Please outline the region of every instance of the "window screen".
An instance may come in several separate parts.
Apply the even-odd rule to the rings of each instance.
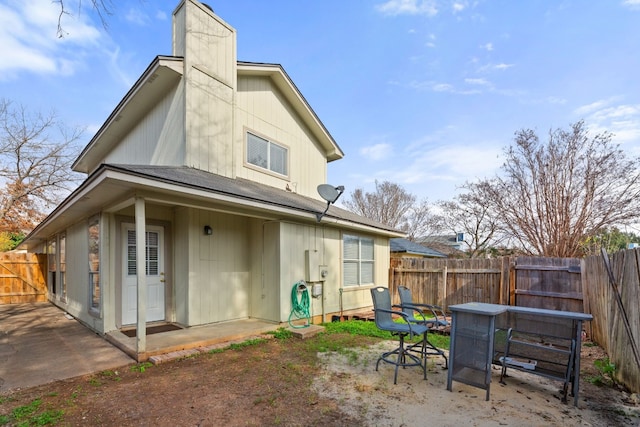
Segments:
[[[247,162],[251,164],[271,171],[283,175],[288,175],[288,149],[280,145],[263,138],[257,136],[251,133],[247,133]]]
[[[374,283],[374,242],[372,238],[368,238],[350,235],[343,235],[343,278],[344,286],[356,286]]]

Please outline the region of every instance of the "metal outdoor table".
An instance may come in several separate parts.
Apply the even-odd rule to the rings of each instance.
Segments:
[[[578,405],[580,362],[580,355],[583,321],[593,320],[590,314],[564,311],[481,303],[468,303],[449,306],[452,313],[452,323],[450,347],[450,365],[448,374],[447,389],[451,392],[453,380],[486,390],[486,400],[489,400],[491,377],[491,363],[503,365],[502,377],[508,368],[520,370],[558,380],[564,381],[564,396],[565,400],[568,383],[571,382],[574,405]],[[517,363],[518,356],[533,363]],[[497,336],[495,332],[499,332],[499,342],[496,344]]]

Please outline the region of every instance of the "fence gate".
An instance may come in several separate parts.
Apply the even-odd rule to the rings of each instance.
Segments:
[[[510,268],[509,305],[516,306],[578,312],[583,312],[583,299],[581,269],[581,259],[575,258],[519,257],[512,258],[512,264]]]
[[[33,302],[43,302],[47,301],[46,273],[46,255],[41,254],[4,252],[6,253],[0,253],[0,304],[28,303]]]

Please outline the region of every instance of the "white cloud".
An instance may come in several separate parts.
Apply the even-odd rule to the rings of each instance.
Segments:
[[[633,9],[640,9],[640,0],[623,0],[622,3],[623,6]]]
[[[437,92],[451,93],[461,95],[475,95],[481,93],[481,91],[477,89],[460,89],[456,88],[453,84],[440,82],[428,81],[414,81],[407,86],[415,90],[424,91],[422,90]]]
[[[455,13],[462,12],[465,8],[466,10],[466,4],[465,4],[461,2],[455,2],[452,4],[452,8],[454,12]]]
[[[614,105],[618,98],[614,97],[609,99],[599,100],[587,105],[578,108],[574,110],[574,114],[580,119],[584,119],[591,132],[596,133],[608,132],[612,134],[615,142],[633,144],[636,151],[640,152],[640,104],[620,104]]]
[[[389,158],[392,154],[393,147],[387,143],[379,143],[377,144],[361,148],[359,153],[364,157],[368,159],[377,161],[380,160],[385,160]]]
[[[488,51],[493,51],[494,49],[493,44],[489,42],[479,47]]]
[[[482,66],[478,68],[478,72],[490,72],[496,70],[501,71],[506,70],[515,66],[515,64],[511,64],[501,63],[495,64],[491,63]]]
[[[150,22],[150,20],[146,13],[143,12],[136,8],[130,8],[128,12],[126,13],[125,18],[127,21],[139,26],[147,26]]]
[[[435,1],[431,0],[390,0],[376,6],[376,9],[380,12],[384,14],[393,16],[406,14],[411,15],[423,15],[434,16],[438,14],[438,10]]]
[[[615,98],[610,98],[608,99],[603,99],[595,101],[593,103],[581,106],[574,110],[574,114],[580,116],[584,116],[605,108],[613,102],[615,102]]]
[[[100,38],[100,32],[83,19],[63,15],[61,24],[64,31],[64,38],[57,38],[56,33],[58,28],[59,4],[51,2],[43,2],[39,0],[12,0],[5,4],[0,6],[0,44],[3,48],[3,53],[0,57],[0,68],[4,80],[15,78],[23,71],[39,74],[72,75],[78,67],[83,48],[94,47]]]
[[[494,68],[498,70],[505,70],[514,66],[514,64],[509,64],[501,63],[495,65]]]
[[[464,82],[471,85],[488,86],[493,86],[490,82],[485,79],[479,78],[466,78]]]

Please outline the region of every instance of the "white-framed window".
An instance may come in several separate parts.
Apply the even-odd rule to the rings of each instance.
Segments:
[[[89,252],[89,277],[90,299],[90,312],[97,313],[99,314],[101,306],[101,294],[100,271],[100,218],[98,214],[89,219],[88,226]]]
[[[247,131],[246,161],[247,163],[267,170],[280,175],[288,176],[288,148]]]
[[[345,287],[351,286],[370,285],[374,284],[374,272],[375,268],[374,251],[374,242],[373,238],[344,234],[343,237],[343,283]]]

